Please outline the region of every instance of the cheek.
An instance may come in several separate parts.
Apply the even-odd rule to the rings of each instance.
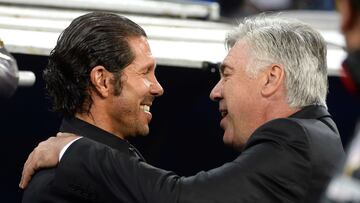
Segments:
[[[229,84],[225,90],[226,95],[226,99],[229,110],[234,111],[238,111],[246,104],[248,99],[249,99],[249,95],[245,92],[244,92],[242,88],[238,88],[237,86],[233,84],[234,85]]]
[[[127,98],[129,100],[141,100],[147,93],[152,83],[148,79],[144,78],[137,78],[137,79],[130,82],[128,82],[127,86],[123,88],[124,93],[123,96]],[[126,95],[125,93],[126,90]]]
[[[230,93],[229,98],[227,104],[228,110],[232,121],[234,125],[234,127],[239,126],[241,126],[245,119],[245,121],[252,113],[252,106],[256,105],[249,97],[247,94],[239,89],[236,90],[231,92]]]
[[[236,127],[240,125],[242,121],[241,120],[243,117],[243,111],[241,107],[241,104],[232,104],[229,108],[229,115],[231,122],[234,128],[235,127]]]

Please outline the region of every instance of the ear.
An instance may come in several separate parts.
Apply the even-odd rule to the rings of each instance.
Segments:
[[[285,73],[284,68],[282,65],[276,64],[272,64],[271,66],[264,71],[263,80],[264,82],[261,91],[262,96],[267,97],[268,97],[274,94],[275,93],[282,87],[284,80]]]
[[[108,97],[111,92],[111,82],[112,74],[108,71],[107,71],[105,67],[101,66],[97,66],[93,68],[90,73],[90,78],[91,82],[95,88],[95,89],[99,95],[100,95],[103,97]]]
[[[352,8],[349,0],[340,0],[342,1],[338,1],[339,10],[341,14],[341,28],[342,32],[344,32],[352,29],[354,26],[356,22],[356,13],[353,8]]]

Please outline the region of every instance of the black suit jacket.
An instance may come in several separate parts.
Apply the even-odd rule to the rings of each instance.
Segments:
[[[318,202],[328,182],[339,162],[343,158],[344,154],[338,131],[327,110],[320,106],[309,106],[296,113],[288,118],[275,119],[258,128],[251,136],[242,152],[234,161],[227,163],[220,167],[209,171],[203,171],[191,177],[180,177],[171,172],[153,167],[138,159],[130,158],[124,154],[111,148],[84,138],[77,141],[67,150],[61,163],[57,169],[64,177],[69,174],[87,177],[95,183],[103,185],[101,192],[114,196],[120,202],[126,202],[127,195],[131,195],[138,202],[164,203],[177,202],[209,203],[214,202],[256,202],[263,203],[272,202],[276,203],[285,202]],[[82,157],[74,156],[80,152],[84,154]],[[72,184],[71,179],[67,179],[67,184]]]
[[[115,202],[118,200],[112,195],[107,193],[107,189],[106,191],[102,189],[104,186],[98,183],[97,179],[86,175],[79,175],[71,172],[76,166],[68,165],[61,168],[68,167],[70,173],[64,174],[56,168],[52,169],[42,170],[35,175],[29,185],[24,192],[22,203],[64,203],[71,202],[75,203],[88,202]],[[64,118],[59,131],[74,133],[88,138],[97,144],[101,143],[107,146],[112,150],[122,153],[137,160],[144,160],[138,151],[126,141],[119,138],[95,126],[76,118]],[[126,196],[125,202],[134,202],[134,199],[130,193]],[[78,153],[71,155],[77,157],[76,159],[81,159],[85,152],[78,151]],[[101,177],[102,179],[111,178],[105,175]],[[64,161],[72,156],[65,156]],[[96,160],[98,165],[103,162]],[[77,170],[86,170],[85,168],[79,169]],[[125,188],[122,192],[126,194]]]

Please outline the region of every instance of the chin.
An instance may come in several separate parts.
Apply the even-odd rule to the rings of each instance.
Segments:
[[[233,144],[233,140],[229,137],[224,134],[223,139],[224,144],[228,146],[232,146]]]
[[[245,144],[243,143],[236,142],[235,140],[225,136],[224,134],[223,140],[224,144],[231,147],[236,150],[239,151],[240,151],[244,148]]]
[[[138,135],[143,136],[147,136],[149,133],[149,126],[147,125],[145,126],[141,129],[139,129]]]

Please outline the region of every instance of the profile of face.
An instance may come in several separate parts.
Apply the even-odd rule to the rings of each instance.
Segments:
[[[107,113],[110,117],[110,121],[115,129],[116,128],[117,133],[126,137],[138,135],[147,135],[149,132],[149,123],[151,120],[152,116],[150,108],[155,98],[163,94],[163,89],[157,80],[155,73],[155,68],[156,64],[148,43],[145,37],[130,37],[128,42],[134,54],[135,58],[131,64],[124,68],[120,79],[121,85],[120,94],[112,94],[108,101]]]
[[[249,47],[244,40],[239,40],[233,47],[225,58],[220,68],[221,78],[212,90],[210,94],[211,99],[219,102],[219,108],[222,118],[220,125],[224,130],[223,140],[225,144],[233,146],[234,148],[241,149],[255,129],[263,122],[263,118],[261,110],[261,103],[262,98],[260,93],[262,84],[258,77],[261,77],[261,73],[256,76],[252,76],[246,72],[246,68],[251,61]]]

